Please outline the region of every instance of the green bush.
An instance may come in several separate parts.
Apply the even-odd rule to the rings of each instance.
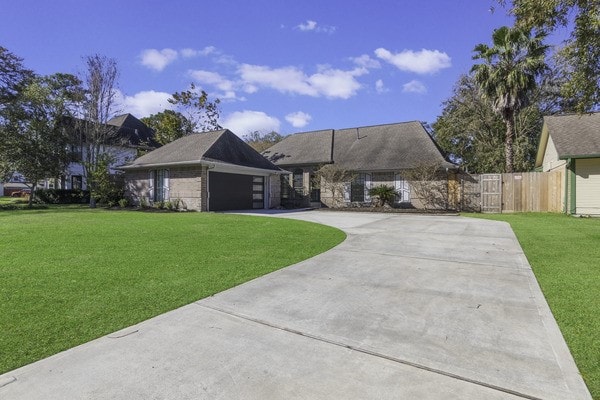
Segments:
[[[127,207],[129,203],[127,199],[125,198],[123,198],[118,201],[119,207],[123,208]]]
[[[43,203],[50,204],[84,204],[89,202],[90,196],[90,191],[78,189],[37,189],[35,192],[36,199]]]
[[[370,196],[377,197],[380,203],[380,206],[384,206],[386,203],[392,205],[397,195],[397,193],[394,187],[386,185],[380,185],[369,189]]]

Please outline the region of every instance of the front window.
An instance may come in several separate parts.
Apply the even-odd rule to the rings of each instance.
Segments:
[[[153,174],[153,199],[155,202],[159,202],[163,201],[168,200],[168,170],[162,169],[160,170],[155,170]]]
[[[313,202],[320,202],[320,178],[317,174],[311,173],[310,178],[311,188],[310,197],[310,201]]]
[[[80,175],[73,175],[75,176],[71,176],[71,188],[74,189],[82,189],[83,183],[83,177]]]
[[[355,179],[351,183],[351,202],[365,202],[365,174],[358,174]]]
[[[298,169],[294,171],[293,176],[293,186],[295,193],[298,198],[302,197],[304,193],[303,176],[303,170],[299,169]]]

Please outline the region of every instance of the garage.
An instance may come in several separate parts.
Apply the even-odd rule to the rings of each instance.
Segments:
[[[265,177],[249,175],[218,172],[210,171],[208,183],[209,189],[209,211],[215,211],[260,209],[264,209],[264,191]]]

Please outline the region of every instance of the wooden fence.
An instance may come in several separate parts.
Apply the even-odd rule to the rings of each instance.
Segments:
[[[461,210],[479,212],[562,212],[564,191],[563,184],[564,180],[563,171],[554,171],[552,172],[535,172],[504,174],[482,174],[478,175],[466,174],[461,174],[457,177],[460,183],[459,202]]]

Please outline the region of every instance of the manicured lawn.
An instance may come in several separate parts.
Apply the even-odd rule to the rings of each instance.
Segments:
[[[0,211],[0,373],[5,372],[213,294],[320,253],[338,244],[345,238],[345,234],[337,229],[301,221],[272,218],[203,213],[151,213],[63,208],[44,210]]]
[[[533,214],[467,215],[503,221],[510,223],[532,267],[538,281],[575,359],[593,398],[600,399],[600,219],[585,219],[556,214]]]

